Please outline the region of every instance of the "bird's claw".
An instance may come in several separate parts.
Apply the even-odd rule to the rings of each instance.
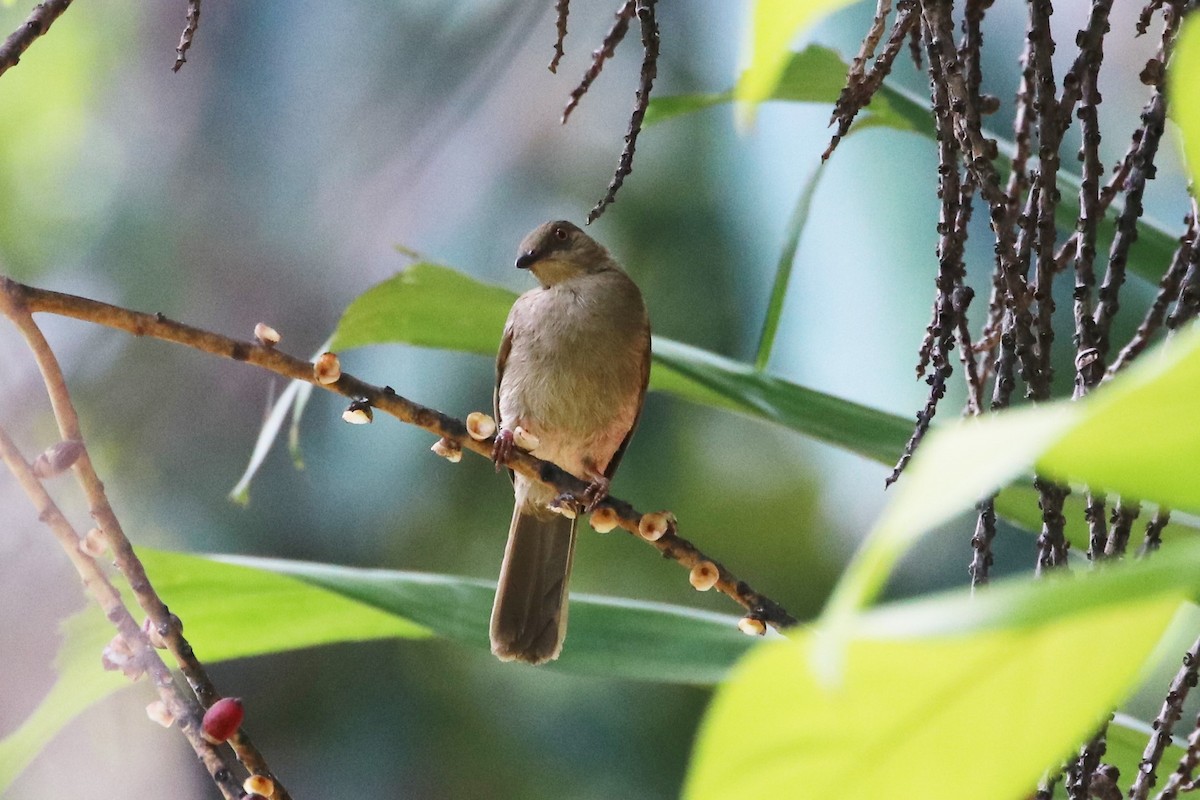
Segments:
[[[587,488],[584,492],[584,499],[586,501],[585,511],[590,512],[594,511],[599,504],[601,502],[608,497],[610,485],[610,480],[601,475],[591,476],[591,480]]]
[[[499,472],[502,466],[511,456],[515,447],[513,433],[510,429],[503,429],[495,436],[492,453],[492,459],[495,465],[496,472]]]

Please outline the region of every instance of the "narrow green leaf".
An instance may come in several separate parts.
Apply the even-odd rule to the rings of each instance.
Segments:
[[[737,617],[651,602],[571,593],[571,629],[561,657],[547,668],[563,671],[620,678],[703,685],[718,682],[751,642],[737,630]],[[484,651],[489,649],[488,627],[495,588],[493,581],[398,571],[358,569],[332,565],[259,558],[223,557],[222,561],[292,576],[389,613],[397,614],[429,628],[438,635]]]
[[[204,664],[328,644],[386,638],[424,638],[435,634],[486,652],[494,582],[447,576],[240,557],[203,557],[138,548],[158,592],[184,620],[189,640]],[[752,641],[736,630],[737,617],[649,602],[572,594],[571,633],[562,657],[549,670],[670,683],[709,685],[720,680]],[[63,641],[56,661],[57,681],[32,715],[0,742],[0,794],[52,738],[81,711],[129,684],[125,678],[101,670],[99,654],[114,632],[99,611],[88,609],[70,618],[63,626]]]
[[[297,402],[302,387],[308,385],[298,381],[291,381],[277,399],[260,430],[247,466],[229,496],[231,500],[240,505],[247,505],[249,501],[249,490],[252,479],[265,460],[289,412]]]
[[[1200,74],[1200,19],[1193,16],[1185,19],[1171,58],[1167,75],[1169,106],[1172,117],[1179,126],[1183,140],[1183,148],[1188,168],[1193,180],[1200,169],[1200,86],[1195,78]]]
[[[812,44],[803,51],[791,54],[782,76],[770,94],[762,99],[797,102],[835,103],[849,67],[834,50]],[[853,130],[880,126],[919,133],[932,141],[935,136],[928,98],[886,83],[874,97]],[[1153,283],[1160,278],[1178,243],[1161,222],[1143,215],[1139,225],[1139,237],[1128,266],[1130,271]],[[646,118],[656,122],[730,101],[734,96],[733,90],[722,93],[655,98],[651,102]],[[1056,209],[1056,223],[1062,231],[1075,230],[1078,217],[1079,176],[1064,169],[1058,172],[1058,183],[1062,198]],[[1113,240],[1115,220],[1121,206],[1118,200],[1110,208],[1098,230],[1097,251],[1106,254]],[[1010,157],[1015,150],[1014,143],[985,130],[985,136],[996,140],[1000,153]],[[1175,106],[1175,116],[1200,107],[1199,101]],[[1179,93],[1198,91],[1187,80],[1180,82]],[[1007,180],[1008,164],[1000,159],[1001,180]],[[1193,71],[1174,70],[1178,74],[1193,75]],[[1179,56],[1173,56],[1172,63],[1177,63]]]
[[[780,321],[792,269],[803,232],[808,219],[811,203],[823,171],[825,161],[821,162],[806,179],[789,223],[785,237],[785,242],[776,269],[776,275],[770,296],[754,364],[756,370],[761,371],[765,369],[769,360]]]

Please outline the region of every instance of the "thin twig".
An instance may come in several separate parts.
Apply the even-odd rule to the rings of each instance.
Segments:
[[[1185,752],[1175,769],[1168,778],[1162,791],[1156,796],[1156,800],[1175,800],[1180,793],[1192,791],[1197,788],[1193,776],[1194,771],[1200,763],[1200,716],[1198,716],[1191,733],[1188,737]]]
[[[1170,742],[1175,723],[1180,719],[1183,706],[1190,689],[1196,685],[1200,666],[1200,639],[1197,639],[1183,656],[1182,665],[1172,680],[1160,711],[1152,724],[1153,732],[1146,746],[1133,783],[1129,791],[1129,800],[1146,800],[1157,779],[1157,769],[1166,748]]]
[[[570,0],[556,0],[556,39],[553,56],[548,68],[551,73],[555,73],[564,54],[564,42],[568,32],[567,27]]]
[[[321,384],[314,376],[312,363],[283,353],[272,347],[234,339],[167,319],[160,315],[146,314],[86,298],[39,289],[0,276],[0,295],[32,312],[53,313],[183,345],[215,355],[244,362],[294,380],[303,381],[352,399],[363,399],[373,407],[439,437],[450,439],[462,448],[489,459],[492,455],[492,440],[478,441],[470,437],[462,421],[404,398],[387,388],[369,384],[344,372],[335,384]],[[751,613],[778,629],[796,624],[796,619],[775,601],[757,591],[676,533],[675,527],[651,546],[689,570],[704,561],[712,562],[720,573],[717,588]],[[560,494],[582,496],[588,485],[563,469],[516,449],[504,466],[555,489]],[[629,503],[611,496],[598,505],[615,511],[620,527],[636,536],[642,515]]]
[[[0,427],[0,457],[12,473],[38,512],[38,517],[54,534],[78,573],[85,589],[98,604],[150,677],[156,691],[225,798],[231,799],[242,797],[242,786],[235,777],[234,762],[226,762],[223,752],[201,738],[201,724],[203,710],[193,697],[179,690],[169,670],[147,639],[141,628],[125,607],[117,590],[100,569],[95,560],[81,551],[79,535],[59,509],[5,430]]]
[[[53,23],[70,5],[71,0],[47,0],[37,5],[23,24],[8,36],[0,48],[0,75],[19,63],[20,58],[36,39],[45,34]]]
[[[1147,524],[1143,543],[1137,553],[1137,558],[1143,558],[1158,550],[1161,545],[1161,534],[1170,520],[1170,510],[1161,506]]]
[[[192,45],[194,36],[198,28],[201,8],[201,0],[188,0],[186,16],[186,23],[176,49],[177,56],[172,68],[172,72],[178,72],[186,61],[186,54]]]
[[[644,53],[635,103],[624,139],[625,143],[619,158],[618,166],[603,198],[592,208],[587,217],[587,224],[594,222],[615,199],[616,194],[623,184],[625,177],[631,174],[637,141],[650,99],[653,83],[657,75],[657,62],[660,44],[659,31],[655,15],[656,0],[636,0],[636,12],[641,24],[641,37]]]
[[[1104,550],[1105,558],[1123,557],[1127,548],[1133,524],[1141,513],[1141,507],[1139,502],[1121,499],[1117,503],[1112,512],[1109,531]]]
[[[607,60],[613,56],[616,48],[627,33],[630,21],[634,15],[637,0],[625,0],[616,13],[616,20],[602,41],[601,47],[593,52],[593,59],[580,82],[572,92],[561,116],[562,125],[566,123],[570,115],[602,70]]]

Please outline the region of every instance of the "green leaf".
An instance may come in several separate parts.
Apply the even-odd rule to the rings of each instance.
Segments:
[[[851,0],[757,0],[752,13],[749,67],[742,75],[733,95],[741,104],[741,116],[744,122],[752,122],[757,104],[771,97],[776,90],[791,58],[791,44],[801,30],[831,12],[851,4]]]
[[[203,557],[139,548],[139,553],[158,592],[185,623],[187,636],[203,663],[209,665],[228,660],[328,644],[386,638],[425,638],[435,634],[486,652],[494,582],[419,573],[359,569],[291,561],[237,557]],[[737,618],[664,604],[572,594],[571,633],[562,657],[549,668],[558,671],[684,684],[707,685],[719,681],[751,642],[736,629]],[[129,684],[125,678],[100,669],[100,652],[113,635],[112,627],[96,609],[88,609],[70,618],[63,626],[63,641],[56,661],[57,681],[35,711],[13,732],[0,741],[0,793],[4,790],[53,736],[83,710]]]
[[[392,278],[376,285],[355,299],[343,314],[332,340],[331,349],[338,351],[384,342],[403,342],[419,346],[463,351],[491,355],[496,354],[507,313],[516,296],[508,290],[479,282],[464,274],[433,264],[422,262],[409,267]]]
[[[683,795],[692,800],[734,797],[792,797],[801,785],[806,796],[853,798],[943,796],[1006,800],[1027,795],[1045,769],[1092,735],[1111,709],[1127,696],[1184,597],[1200,588],[1200,542],[1175,548],[1172,558],[1118,566],[1083,577],[1001,581],[970,599],[961,591],[937,599],[889,605],[850,620],[837,681],[828,683],[819,667],[822,629],[807,627],[789,642],[757,646],[718,692],[702,726]],[[1064,680],[1053,665],[1088,664]]]
[[[1171,58],[1167,75],[1169,107],[1172,116],[1181,130],[1185,157],[1193,182],[1200,167],[1200,88],[1195,77],[1200,74],[1200,18],[1190,17],[1185,19]]]
[[[770,296],[754,364],[756,370],[764,371],[769,360],[778,328],[793,266],[803,231],[807,222],[813,196],[819,183],[825,162],[821,162],[808,177],[803,186],[787,230],[785,241],[776,269],[776,275]]]
[[[702,685],[717,683],[752,642],[737,630],[738,617],[718,614],[659,603],[572,593],[569,637],[560,658],[546,667],[558,671],[631,679]],[[490,648],[488,630],[496,582],[401,571],[358,569],[332,565],[259,558],[223,557],[223,561],[295,577],[388,613],[404,616],[443,637],[486,651]]]
[[[833,625],[843,621],[877,595],[898,559],[925,533],[971,504],[978,498],[1034,467],[1059,478],[1192,512],[1200,511],[1200,487],[1194,479],[1200,472],[1200,431],[1190,421],[1195,398],[1200,392],[1200,325],[1145,354],[1136,365],[1078,402],[1063,401],[970,419],[932,431],[911,463],[892,500],[837,585],[824,614]]]

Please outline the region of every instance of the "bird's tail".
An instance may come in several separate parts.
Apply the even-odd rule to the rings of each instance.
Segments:
[[[575,521],[540,508],[535,511],[518,501],[511,523],[490,624],[491,650],[502,660],[540,664],[558,657],[566,633],[568,587],[576,534]]]

